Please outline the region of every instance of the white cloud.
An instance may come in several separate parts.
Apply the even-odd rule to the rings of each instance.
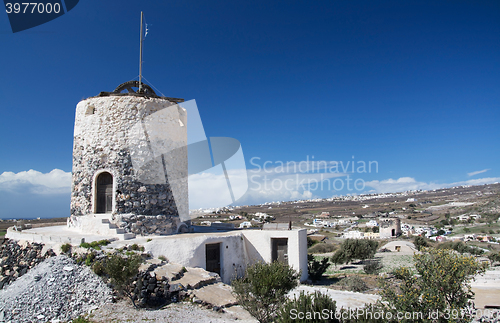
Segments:
[[[449,187],[468,185],[479,185],[495,183],[500,181],[500,177],[496,177],[476,179],[451,183],[444,183],[440,184],[431,182],[429,183],[416,181],[414,178],[408,177],[402,177],[396,180],[392,179],[392,178],[380,181],[377,180],[365,182],[365,186],[373,188],[369,193],[381,193],[398,192],[410,190],[430,190]]]
[[[71,188],[71,172],[65,172],[59,169],[55,169],[48,173],[43,173],[34,170],[24,171],[18,173],[8,172],[3,172],[0,176],[0,191],[27,193],[27,192],[35,194],[62,194],[69,193]]]
[[[490,170],[491,169],[483,169],[485,170],[475,171],[467,174],[469,177],[483,173],[484,173]]]

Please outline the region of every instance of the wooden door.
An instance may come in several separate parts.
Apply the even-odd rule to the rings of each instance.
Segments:
[[[273,238],[272,241],[272,261],[278,261],[283,263],[288,264],[288,248],[287,244],[288,240],[287,238]]]
[[[104,173],[99,174],[96,180],[97,181],[96,194],[97,192],[96,201],[96,213],[112,213],[113,191],[113,178],[111,174],[107,172],[102,172]]]
[[[215,243],[217,244],[206,244],[206,270],[208,271],[217,273],[217,274],[221,275],[220,251],[220,243]]]

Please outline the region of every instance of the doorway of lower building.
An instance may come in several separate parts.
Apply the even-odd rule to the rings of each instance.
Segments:
[[[97,176],[96,181],[96,213],[112,213],[113,189],[113,178],[111,174],[107,172],[103,172]]]
[[[206,244],[206,270],[210,272],[214,272],[220,275],[221,275],[220,249],[220,243],[216,243],[214,244]]]
[[[272,261],[278,261],[283,263],[288,264],[288,248],[287,244],[288,240],[287,238],[273,238],[272,241]]]

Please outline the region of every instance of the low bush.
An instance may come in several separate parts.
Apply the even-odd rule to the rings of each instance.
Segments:
[[[85,260],[85,264],[86,266],[90,266],[92,265],[94,261],[96,256],[95,252],[90,252],[92,253],[88,253]]]
[[[493,252],[488,255],[489,260],[493,263],[498,262],[500,263],[500,252],[496,253]]]
[[[71,244],[67,243],[65,245],[64,243],[61,247],[61,251],[64,253],[66,253],[70,252],[71,248]]]
[[[444,242],[437,245],[437,249],[451,249],[456,251],[462,254],[464,253],[468,253],[474,255],[479,255],[484,253],[484,251],[483,250],[473,246],[469,246],[465,244],[465,243],[461,241],[456,242],[450,241],[446,241],[448,242]]]
[[[139,268],[142,262],[142,256],[135,254],[125,257],[118,254],[112,254],[106,260],[104,266],[104,271],[111,279],[111,283],[118,292],[130,298],[134,306],[137,307],[132,295],[133,287],[132,285],[133,279],[139,272]]]
[[[427,239],[421,236],[416,236],[413,242],[417,250],[420,251],[421,248],[424,247],[428,247],[429,245],[429,243]]]
[[[79,316],[79,317],[71,321],[73,323],[94,323],[94,321],[89,320],[89,319],[82,316]]]
[[[331,244],[323,243],[317,243],[308,249],[308,253],[314,253],[312,254],[319,253],[327,253],[335,251],[336,249],[335,245]]]
[[[305,294],[302,290],[298,297],[288,301],[279,312],[276,322],[281,323],[300,323],[305,322],[309,323],[318,322],[329,322],[336,323],[340,321],[335,318],[336,308],[336,302],[327,295],[317,291],[313,294]],[[327,313],[327,318],[323,315],[316,315],[313,313]],[[298,313],[303,313],[304,318],[300,320]]]
[[[97,261],[93,263],[92,268],[93,272],[99,276],[103,276],[105,273],[105,262],[103,261]]]
[[[247,267],[244,277],[232,281],[233,292],[239,304],[260,322],[263,323],[272,322],[275,318],[278,312],[287,301],[287,293],[298,285],[298,281],[301,274],[285,264],[276,261],[271,264],[259,262]]]
[[[362,292],[368,290],[368,286],[366,284],[360,277],[356,276],[350,276],[341,280],[340,284],[348,289],[348,290],[356,292]]]
[[[363,270],[368,274],[377,274],[383,267],[383,266],[380,260],[378,259],[367,260],[363,267]]]
[[[98,241],[94,241],[90,243],[84,242],[82,242],[79,246],[87,249],[92,248],[96,250],[100,250],[102,245],[103,246],[107,245],[111,242],[108,240],[102,240]]]
[[[309,248],[318,243],[319,243],[318,241],[311,239],[313,238],[307,237],[307,247]]]

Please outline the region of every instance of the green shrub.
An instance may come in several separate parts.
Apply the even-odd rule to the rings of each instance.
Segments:
[[[142,262],[142,256],[135,254],[125,257],[118,254],[114,254],[107,257],[104,267],[104,271],[111,279],[111,283],[118,292],[130,298],[134,306],[137,307],[132,295],[133,288],[132,283],[134,277],[138,274],[140,266]]]
[[[464,242],[460,241],[455,242],[449,241],[442,243],[438,244],[436,248],[441,249],[451,249],[456,251],[462,254],[465,253],[469,253],[475,255],[479,255],[485,252],[483,250],[473,246],[467,246]]]
[[[281,323],[298,323],[329,322],[336,323],[340,320],[335,319],[336,307],[336,302],[327,295],[317,291],[313,294],[305,294],[302,290],[298,297],[294,297],[294,299],[288,301],[280,311],[276,322]],[[304,319],[300,319],[298,313],[304,313]]]
[[[158,257],[159,260],[166,261],[167,259],[165,256],[161,255]]]
[[[92,269],[96,275],[101,276],[105,274],[105,264],[102,262],[104,261],[97,261],[93,263],[92,268]]]
[[[422,248],[422,254],[414,254],[416,275],[406,267],[400,267],[394,271],[395,277],[401,282],[397,290],[391,287],[388,282],[382,282],[381,301],[388,306],[384,310],[392,312],[395,318],[397,312],[419,312],[426,316],[430,313],[439,313],[440,317],[435,320],[424,319],[419,322],[468,322],[467,317],[450,321],[444,315],[455,312],[460,313],[460,309],[465,309],[474,294],[469,287],[471,278],[484,272],[487,266],[478,262],[475,257],[462,255],[452,250],[446,249]],[[403,322],[410,322],[408,319]]]
[[[500,262],[500,252],[496,253],[493,253],[493,252],[488,255],[488,259],[493,263],[498,262]]]
[[[376,274],[384,267],[379,259],[371,259],[373,260],[369,260],[364,264],[363,269],[367,274]]]
[[[421,236],[416,236],[413,242],[417,250],[420,251],[421,248],[424,247],[428,247],[429,245],[427,239]]]
[[[340,249],[332,256],[332,262],[335,264],[346,263],[346,264],[356,259],[359,260],[363,260],[373,258],[378,247],[378,243],[374,240],[354,239],[345,239],[342,244]]]
[[[326,271],[330,264],[327,257],[325,257],[319,261],[315,259],[313,255],[308,254],[308,272],[309,278],[313,281],[321,280],[322,276]]]
[[[356,292],[362,292],[368,290],[368,286],[366,284],[360,277],[356,276],[350,276],[341,280],[341,285],[347,288],[348,290]]]
[[[280,309],[287,300],[286,294],[298,285],[298,280],[301,274],[287,265],[276,261],[269,264],[261,262],[256,263],[248,267],[243,278],[232,280],[233,292],[239,304],[260,322],[271,322],[275,317]]]
[[[154,239],[148,238],[147,241],[148,242],[152,241]]]
[[[79,316],[79,317],[71,321],[73,323],[93,323],[94,321],[89,320],[89,319],[82,316]]]
[[[96,256],[95,252],[90,252],[92,253],[88,253],[85,260],[85,265],[87,266],[91,266],[94,261],[94,260]]]
[[[71,244],[67,243],[65,245],[64,243],[61,247],[61,251],[64,253],[66,253],[70,252],[71,248]]]
[[[85,248],[87,249],[91,247],[91,246],[90,244],[86,242],[82,242],[80,245],[80,247]]]
[[[311,239],[313,238],[307,237],[307,247],[309,248],[318,243],[319,243],[318,241]]]
[[[108,240],[101,240],[99,241],[94,241],[90,243],[84,242],[82,242],[79,246],[87,249],[92,248],[98,250],[102,249],[99,247],[107,245],[111,242]]]
[[[327,253],[335,251],[336,248],[335,245],[326,243],[317,243],[308,249],[308,253],[316,254],[317,253]]]
[[[134,244],[129,247],[130,249],[135,251],[139,250],[139,246],[138,245],[134,243]]]

